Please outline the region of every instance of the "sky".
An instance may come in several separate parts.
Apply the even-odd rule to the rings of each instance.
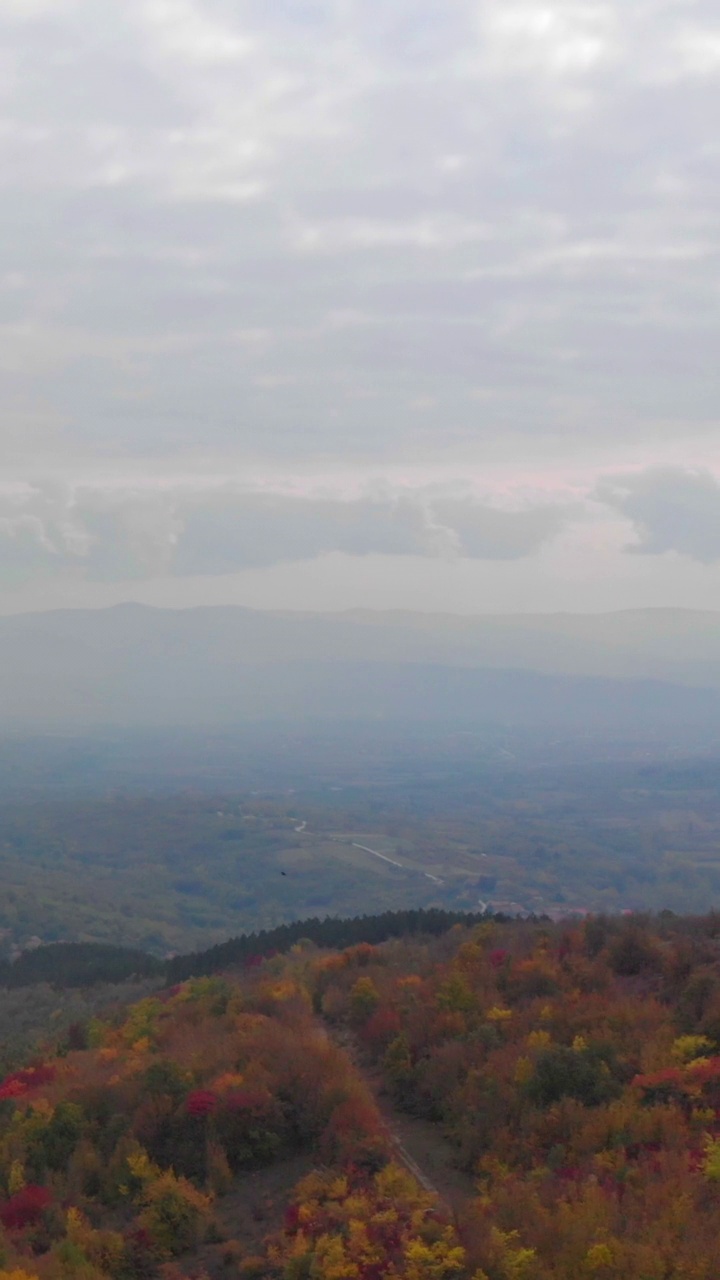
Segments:
[[[714,608],[720,599],[720,137],[720,24],[716,4],[677,0],[126,0],[2,0],[0,24],[0,613],[132,601],[175,607],[229,603],[276,609],[404,608],[469,613],[607,609],[654,606]]]

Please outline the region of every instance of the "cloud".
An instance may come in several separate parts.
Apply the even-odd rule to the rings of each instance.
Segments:
[[[233,3],[229,0],[131,0],[108,11],[89,0],[13,0],[0,15],[0,188],[0,387],[7,430],[61,470],[70,452],[135,459],[179,454],[192,473],[198,456],[307,460],[443,458],[481,459],[505,432],[511,462],[519,433],[541,452],[557,440],[557,396],[580,407],[562,429],[564,447],[581,457],[588,444],[654,443],[660,413],[674,429],[707,433],[714,403],[715,302],[709,265],[720,252],[716,213],[717,159],[711,124],[720,109],[713,11],[707,3],[622,5],[620,0],[509,0],[362,2]],[[272,335],[263,348],[240,347],[233,335],[257,329]],[[337,314],[364,316],[364,325],[331,326]],[[436,403],[417,431],[417,399]],[[487,399],[484,413],[472,398],[480,385]]]
[[[512,1],[499,7],[485,5],[481,7],[481,21],[489,49],[489,57],[497,74],[508,75],[508,70],[526,73],[539,72],[556,78],[578,77],[615,53],[617,15],[613,6],[606,3],[587,3],[580,8],[567,0],[523,0],[519,3]]]
[[[473,558],[497,560],[516,560],[532,554],[544,543],[560,532],[568,518],[568,508],[558,505],[536,506],[517,511],[508,511],[479,503],[469,498],[458,500],[446,500],[435,503],[433,517],[455,534],[461,554]]]
[[[720,481],[708,471],[677,468],[656,468],[637,473],[605,478],[597,486],[593,497],[614,509],[633,524],[638,539],[625,550],[642,555],[659,555],[672,550],[705,564],[720,561]]]
[[[488,557],[501,566],[533,555],[569,518],[553,499],[508,510],[499,499],[434,498],[399,486],[393,497],[292,497],[288,477],[317,492],[327,476],[349,477],[347,492],[360,493],[368,476],[466,475],[492,492],[521,492],[524,473],[554,494],[558,458],[570,484],[644,463],[705,456],[717,432],[717,194],[720,166],[713,125],[720,112],[718,17],[710,1],[620,0],[392,0],[131,0],[108,7],[91,0],[8,0],[0,9],[0,461],[3,475],[52,477],[0,504],[0,553],[11,575],[123,581],[287,563],[341,549],[352,555]],[[636,523],[639,550],[659,547],[671,537],[645,491],[608,488],[612,509]],[[213,488],[213,476],[266,476],[268,492]],[[711,555],[690,511],[682,521],[688,556]],[[573,529],[553,547],[561,559]]]
[[[500,510],[471,498],[440,499],[424,492],[407,491],[374,497],[308,497],[276,492],[251,492],[225,485],[209,490],[146,490],[29,488],[6,494],[0,505],[0,562],[4,579],[17,582],[48,574],[73,574],[94,581],[129,581],[166,576],[213,576],[311,559],[336,551],[351,556],[465,557],[492,560],[518,559],[532,554],[562,527],[566,513],[560,507],[537,507],[514,511]]]

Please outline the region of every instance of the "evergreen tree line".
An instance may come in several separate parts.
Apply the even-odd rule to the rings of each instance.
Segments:
[[[208,976],[235,967],[253,965],[270,956],[288,951],[296,943],[307,940],[322,948],[340,949],[363,942],[374,944],[393,938],[415,935],[439,936],[458,923],[472,925],[484,918],[481,914],[421,908],[344,919],[335,917],[312,918],[281,925],[275,928],[241,935],[205,950],[176,956],[164,961],[143,951],[104,944],[82,943],[54,943],[25,952],[15,961],[0,961],[0,987],[15,988],[46,983],[58,988],[86,987],[101,983],[116,983],[135,978],[165,978],[169,986],[192,977]]]
[[[166,963],[158,958],[142,951],[109,944],[79,943],[54,943],[23,952],[14,962],[0,961],[0,987],[17,988],[46,983],[62,988],[93,986],[97,983],[120,983],[132,978],[161,977]]]
[[[307,940],[322,948],[341,949],[364,942],[375,944],[394,938],[418,934],[440,936],[456,924],[472,925],[485,918],[483,914],[450,911],[437,908],[390,911],[377,915],[366,915],[344,919],[335,917],[313,918],[281,925],[273,929],[238,936],[206,950],[176,957],[167,962],[167,976],[170,983],[182,982],[191,977],[206,976],[242,965],[251,964],[269,955],[286,952],[296,943]]]

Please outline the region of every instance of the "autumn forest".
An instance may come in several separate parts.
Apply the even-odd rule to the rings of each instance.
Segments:
[[[64,1027],[0,1081],[0,1211],[3,1280],[261,1280],[578,1280],[714,1280],[720,1186],[720,916],[681,918],[667,912],[658,917],[591,917],[580,923],[488,919],[338,948],[301,938],[273,954],[252,956],[221,972],[197,976]]]

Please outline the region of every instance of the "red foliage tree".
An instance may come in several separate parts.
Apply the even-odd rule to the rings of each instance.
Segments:
[[[45,1187],[32,1184],[28,1184],[9,1199],[4,1205],[0,1206],[0,1220],[5,1228],[9,1230],[22,1230],[28,1226],[35,1224],[52,1201],[51,1192]]]
[[[217,1095],[211,1091],[200,1089],[190,1093],[186,1100],[186,1111],[190,1116],[202,1118],[210,1115],[217,1109],[219,1102]]]
[[[56,1069],[53,1065],[42,1064],[37,1066],[32,1066],[14,1073],[6,1077],[0,1085],[0,1099],[7,1099],[23,1096],[35,1089],[53,1081],[56,1077]]]
[[[402,1026],[401,1018],[397,1010],[388,1006],[381,1006],[370,1017],[360,1032],[361,1039],[365,1042],[376,1052],[387,1047],[392,1040],[399,1034]]]

